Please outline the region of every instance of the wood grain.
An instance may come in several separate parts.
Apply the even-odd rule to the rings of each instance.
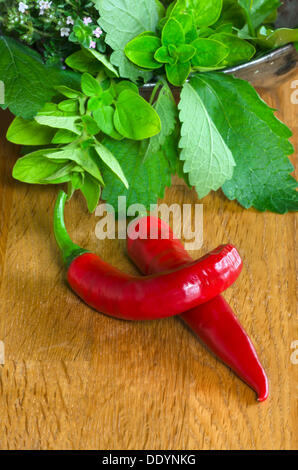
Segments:
[[[291,343],[298,339],[296,285],[296,214],[282,216],[242,209],[237,203],[229,201],[219,192],[204,199],[204,243],[202,250],[192,253],[195,257],[221,243],[232,242],[239,248],[244,260],[244,269],[239,281],[224,294],[254,341],[270,380],[270,398],[263,404],[256,404],[254,393],[201,345],[197,338],[176,318],[153,322],[133,323],[118,321],[97,313],[85,306],[65,285],[63,270],[51,231],[51,220],[56,188],[31,186],[12,181],[11,170],[19,149],[4,141],[4,133],[10,118],[8,113],[1,113],[0,178],[0,340],[5,342],[6,364],[0,367],[0,449],[293,449],[297,447],[297,366],[291,363]],[[90,216],[81,197],[76,195],[67,209],[66,220],[72,236],[78,243],[98,252],[105,259],[128,272],[137,272],[125,254],[124,240],[99,242],[95,237],[96,215]],[[291,81],[278,89],[262,94],[265,100],[279,111],[278,115],[294,130],[293,142],[298,150],[297,105],[290,103]],[[166,192],[165,201],[169,203],[198,203],[194,193],[176,179],[174,186]]]

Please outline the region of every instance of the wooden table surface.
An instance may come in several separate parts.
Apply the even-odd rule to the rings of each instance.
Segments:
[[[295,290],[296,214],[288,214],[283,216],[243,209],[237,203],[229,201],[219,192],[204,198],[204,244],[200,251],[191,253],[195,257],[221,243],[232,242],[237,246],[244,259],[244,270],[238,282],[224,294],[253,340],[270,380],[270,398],[264,403],[258,404],[252,391],[225,366],[208,352],[195,336],[176,318],[153,322],[130,323],[111,319],[88,308],[69,290],[64,281],[64,272],[52,234],[51,219],[57,188],[25,185],[12,180],[11,171],[19,149],[2,139],[11,116],[2,112],[0,116],[1,124],[0,168],[0,338],[5,344],[5,365],[0,366],[0,449],[257,449],[297,449],[297,370],[293,342],[298,340]],[[66,211],[67,226],[76,242],[98,252],[104,259],[130,273],[137,272],[125,254],[125,242],[114,240],[100,242],[95,235],[97,216],[88,214],[82,196],[73,197]],[[298,150],[297,106],[291,102],[291,84],[295,77],[279,88],[262,94],[269,104],[279,109],[278,115],[294,130],[293,142]],[[198,203],[195,194],[178,181],[166,194],[165,201],[169,203]]]

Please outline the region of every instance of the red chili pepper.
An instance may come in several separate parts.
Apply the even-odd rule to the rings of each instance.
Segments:
[[[253,345],[250,339],[234,314],[231,308],[223,297],[219,295],[207,302],[182,314],[181,317],[206,345],[210,350],[235,372],[251,387],[255,390],[258,396],[258,401],[264,401],[268,396],[268,381]],[[175,239],[173,232],[167,224],[156,217],[144,217],[133,223],[128,230],[127,249],[130,257],[145,275],[167,271],[192,262],[192,258],[188,254],[179,239]],[[167,238],[161,239],[163,230]],[[150,234],[154,233],[155,239],[150,238]],[[138,231],[138,238],[133,239],[136,233]]]
[[[175,315],[194,307],[209,300],[225,290],[236,280],[242,269],[242,261],[236,248],[231,245],[221,246],[198,261],[194,261],[183,267],[178,267],[174,271],[146,277],[139,277],[128,275],[111,266],[96,255],[84,250],[72,242],[65,228],[63,213],[67,195],[61,190],[55,206],[54,217],[54,230],[57,243],[63,254],[63,258],[68,267],[67,279],[70,286],[88,305],[103,313],[119,318],[129,320],[142,320],[157,319]]]

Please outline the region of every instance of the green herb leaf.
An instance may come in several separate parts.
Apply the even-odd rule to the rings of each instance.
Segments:
[[[101,131],[105,133],[105,134],[114,138],[117,140],[119,140],[123,139],[123,136],[116,131],[114,124],[114,119],[115,109],[111,106],[101,106],[99,109],[93,112],[93,116],[95,120]]]
[[[73,169],[75,164],[72,162],[67,162],[62,166],[58,169],[58,170],[47,177],[43,179],[43,184],[59,184],[73,180]]]
[[[290,130],[274,116],[274,112],[257,94],[253,87],[247,82],[224,74],[214,73],[208,73],[203,76],[199,75],[192,79],[191,84],[203,102],[210,116],[224,140],[232,152],[236,162],[233,178],[225,183],[223,187],[224,192],[229,199],[237,199],[245,208],[254,207],[261,211],[268,210],[280,213],[298,209],[298,192],[294,190],[298,184],[290,174],[294,169],[286,155],[293,153],[293,148],[288,140],[291,135]]]
[[[191,79],[190,84],[184,84],[182,92],[180,102],[178,106],[180,113],[180,121],[182,122],[181,135],[179,146],[182,150],[180,157],[184,164],[184,172],[189,174],[189,180],[191,185],[195,186],[198,196],[201,198],[205,196],[212,190],[217,190],[222,186],[224,182],[232,177],[235,164],[232,153],[223,140],[207,110],[202,100],[193,87]]]
[[[154,57],[155,60],[161,63],[169,63],[169,64],[173,63],[173,59],[169,54],[168,47],[166,46],[162,46],[155,52]]]
[[[90,135],[92,136],[98,134],[100,130],[99,126],[97,124],[96,120],[90,116],[88,115],[84,115],[86,116],[82,116],[82,120],[85,126],[86,132]]]
[[[98,96],[100,97],[103,91],[101,86],[97,80],[90,74],[85,72],[82,76],[81,83],[83,93],[89,97]]]
[[[51,128],[52,127],[42,126],[33,120],[26,120],[21,117],[16,117],[12,122],[9,127],[6,136],[7,140],[11,142],[16,144],[27,145],[45,145],[51,143],[53,137],[56,131]]]
[[[109,149],[102,144],[98,142],[97,142],[95,146],[95,149],[101,159],[107,166],[122,182],[127,189],[128,189],[129,185],[120,165],[118,161],[115,157],[110,151]]]
[[[139,90],[137,85],[131,82],[126,80],[123,80],[119,82],[114,84],[113,87],[117,96],[119,96],[121,92],[127,89],[128,89],[136,93],[137,94],[139,94]]]
[[[113,65],[119,67],[121,77],[130,79],[135,82],[140,78],[146,81],[150,79],[151,74],[147,72],[143,72],[128,60],[124,53],[124,49],[127,43],[144,31],[151,31],[155,32],[162,12],[159,4],[154,0],[96,0],[95,3],[100,15],[99,24],[106,33],[105,42],[114,50],[110,59]]]
[[[159,133],[161,129],[161,125],[159,117],[155,110],[143,98],[132,91],[127,89],[121,92],[116,103],[116,111],[114,117],[114,123],[117,131],[126,138],[137,140],[143,140]]]
[[[160,133],[150,138],[148,144],[146,151],[144,155],[144,160],[149,157],[153,154],[157,153],[165,143],[167,137],[173,133],[175,127],[177,116],[177,108],[171,91],[168,85],[164,84],[159,93],[158,97],[154,105],[154,108],[158,114],[160,118],[161,124],[161,129]]]
[[[75,74],[60,70],[53,67],[48,67],[44,65],[40,56],[30,48],[9,37],[0,36],[0,80],[4,82],[5,86],[5,105],[1,105],[4,109],[8,107],[13,114],[28,119],[34,117],[40,108],[56,94],[55,87],[62,84],[76,81]]]
[[[191,66],[190,62],[186,62],[188,63],[179,63],[171,65],[172,64],[166,64],[165,68],[168,81],[173,85],[178,87],[183,85],[191,71]]]
[[[281,28],[274,31],[264,26],[262,26],[258,32],[257,36],[256,43],[265,49],[272,49],[286,45],[290,43],[298,41],[298,29]]]
[[[174,18],[170,18],[165,25],[162,31],[162,37],[161,39],[164,46],[172,45],[176,45],[177,46],[185,43],[185,35],[182,27],[178,21]]]
[[[159,152],[143,162],[143,155],[139,153],[140,144],[136,142],[128,140],[117,142],[107,138],[103,142],[106,147],[115,155],[125,174],[129,184],[128,190],[112,171],[106,168],[102,171],[106,185],[102,194],[102,199],[106,201],[110,204],[117,210],[118,200],[118,196],[127,196],[127,206],[134,204],[143,204],[148,210],[151,204],[155,204],[158,198],[162,198],[164,195],[165,187],[171,185],[171,174],[169,165],[162,152]]]
[[[223,44],[213,39],[199,38],[192,42],[192,45],[196,48],[196,53],[192,59],[192,65],[195,67],[212,67],[216,66],[228,56],[229,52],[229,48]]]
[[[58,160],[69,161],[73,161],[77,164],[101,183],[103,184],[102,176],[100,170],[99,170],[97,154],[94,154],[92,148],[84,150],[78,147],[73,146],[69,146],[55,152],[45,153],[45,157],[46,157],[54,161]]]
[[[196,50],[193,46],[193,45],[188,44],[184,44],[180,46],[178,46],[177,51],[178,56],[179,60],[180,63],[184,63],[188,62],[192,59],[196,52]]]
[[[242,62],[249,61],[255,54],[256,50],[254,46],[250,43],[231,34],[221,33],[211,35],[210,39],[212,39],[222,43],[222,44],[228,48],[228,54],[222,63],[226,66],[236,65]]]
[[[40,115],[47,116],[67,116],[68,114],[67,112],[60,110],[59,109],[57,104],[52,102],[50,103],[45,103],[45,104],[41,109],[38,114]]]
[[[89,49],[88,52],[90,54],[105,67],[108,71],[112,73],[113,76],[118,77],[119,77],[119,75],[117,71],[107,58],[106,55],[103,54],[94,49]]]
[[[197,30],[194,21],[194,17],[190,14],[186,13],[182,13],[174,16],[180,24],[182,26],[185,36],[185,42],[188,43],[192,42],[197,36]]]
[[[78,173],[74,173],[71,175],[71,179],[70,181],[72,186],[72,190],[74,191],[80,189],[81,189],[82,186],[84,181],[82,180],[84,179],[82,175]]]
[[[87,107],[88,111],[92,111],[92,112],[97,110],[102,106],[102,102],[101,98],[95,97],[93,97],[88,100]]]
[[[245,13],[248,24],[248,29],[252,34],[251,27],[256,28],[262,24],[265,19],[281,5],[281,1],[277,0],[238,0],[239,5],[242,7]]]
[[[162,147],[162,151],[170,166],[170,170],[172,175],[177,175],[184,180],[189,187],[191,187],[188,178],[188,174],[184,173],[183,168],[183,161],[179,159],[179,150],[178,150],[180,135],[180,126],[176,126],[172,134],[167,137]]]
[[[129,60],[138,66],[144,68],[152,69],[152,70],[160,68],[162,66],[154,60],[154,55],[156,51],[161,45],[161,41],[157,36],[151,35],[140,35],[135,38],[131,41],[125,46],[125,53]]]
[[[124,50],[117,50],[112,53],[111,58],[113,64],[119,68],[121,78],[127,78],[131,80],[136,83],[141,80],[145,83],[149,81],[152,76],[152,72],[150,71],[141,70],[141,69],[131,62],[129,60],[126,56]]]
[[[79,111],[78,101],[77,100],[69,99],[68,100],[64,100],[58,103],[58,109],[65,112],[70,114],[77,115]]]
[[[45,180],[58,171],[65,167],[65,161],[53,161],[49,159],[44,157],[44,150],[38,150],[18,159],[13,169],[13,177],[18,180],[24,182],[34,184],[47,184],[50,182]],[[67,171],[61,179],[61,174],[59,182],[65,182],[70,180],[70,173]]]
[[[195,21],[196,26],[201,28],[209,26],[214,24],[218,19],[220,15],[222,8],[222,0],[178,0],[175,5],[172,12],[172,16],[176,16],[183,12],[188,13],[192,15]]]
[[[57,86],[56,89],[58,92],[64,96],[68,97],[66,98],[74,99],[78,98],[83,97],[83,95],[80,91],[72,89],[70,87],[63,85],[59,85],[61,86]]]
[[[60,128],[62,129],[66,129],[74,133],[79,135],[81,132],[78,128],[77,123],[76,125],[77,120],[78,122],[79,116],[66,116],[68,117],[60,116],[48,116],[40,115],[38,114],[35,118],[36,122],[42,125],[47,126],[58,129]]]
[[[239,29],[243,28],[245,24],[246,18],[243,8],[239,4],[237,0],[223,0],[223,7],[219,18],[213,26],[216,30],[221,26],[227,24],[232,23],[233,26]]]
[[[77,51],[72,54],[66,58],[65,63],[71,68],[80,72],[87,72],[93,74],[98,73],[102,68],[102,64],[92,55],[85,49]]]
[[[73,142],[76,138],[77,140],[77,135],[74,133],[68,130],[63,129],[59,129],[55,134],[51,142],[51,143],[56,144],[67,144]]]
[[[80,189],[81,189],[82,192],[86,200],[88,209],[91,214],[96,208],[99,202],[101,187],[97,180],[93,178],[93,177],[86,173],[84,176],[84,182]]]

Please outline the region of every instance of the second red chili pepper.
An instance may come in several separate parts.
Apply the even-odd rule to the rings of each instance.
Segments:
[[[251,387],[255,390],[258,396],[258,401],[264,401],[268,396],[268,381],[253,344],[234,314],[231,308],[223,297],[219,295],[207,302],[193,309],[183,313],[180,316],[214,354],[233,370]],[[174,238],[174,234],[168,225],[160,219],[151,216],[142,218],[132,224],[128,229],[127,249],[130,257],[145,275],[174,269],[192,262],[192,258],[188,254],[179,240]],[[166,238],[162,239],[163,230]]]
[[[186,266],[177,268],[166,273],[151,275],[146,278],[127,275],[105,262],[98,256],[83,249],[73,243],[66,230],[64,222],[64,208],[67,197],[66,193],[60,191],[56,202],[54,214],[54,230],[57,243],[62,252],[64,260],[68,268],[67,277],[69,285],[88,305],[103,313],[119,318],[129,320],[144,320],[157,319],[179,314],[212,298],[225,290],[236,280],[242,270],[242,261],[235,247],[231,245],[221,246],[198,261],[193,261]]]

